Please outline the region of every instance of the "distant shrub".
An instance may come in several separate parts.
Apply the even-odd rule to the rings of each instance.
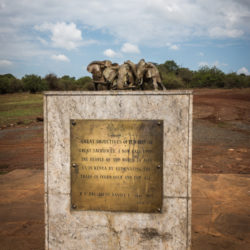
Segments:
[[[23,82],[19,79],[13,78],[9,80],[9,93],[15,93],[24,91],[25,88]]]
[[[185,88],[185,86],[186,86],[184,81],[183,81],[181,77],[177,76],[174,74],[163,74],[162,78],[162,82],[167,89],[174,89]]]
[[[192,87],[190,86],[193,79],[193,75],[194,75],[192,71],[187,68],[178,68],[177,73],[176,71],[177,76],[178,76],[185,82],[185,86],[188,87]]]
[[[2,76],[1,74],[0,79],[0,94],[4,94],[9,93],[9,78],[5,76]]]
[[[77,80],[76,79],[76,83],[78,90],[94,90],[94,85],[92,79],[90,77],[86,76],[87,77],[82,77]]]
[[[46,85],[44,81],[42,81],[41,77],[33,74],[31,75],[25,75],[22,79],[22,80],[24,84],[24,88],[25,90],[30,92],[31,93],[42,92],[40,91],[46,90]]]
[[[167,89],[194,88],[243,88],[250,87],[250,76],[243,74],[232,73],[226,74],[216,67],[209,67],[205,66],[196,71],[193,71],[187,68],[181,67],[173,60],[169,60],[161,64],[153,63],[158,69],[162,79],[162,82]],[[59,91],[64,90],[94,90],[94,85],[92,80],[89,76],[82,77],[76,80],[75,77],[71,77],[67,75],[62,76],[61,78],[52,73],[51,73],[42,78],[34,74],[30,75],[25,75],[21,80],[16,78],[11,74],[0,75],[0,94],[20,92],[23,91],[28,91],[32,93],[40,92],[46,90],[55,90]],[[144,90],[152,89],[152,83],[149,82],[144,85]]]
[[[224,85],[225,88],[243,88],[250,87],[250,76],[246,76],[245,74],[241,74],[239,75],[234,72],[229,74],[228,74],[225,76]]]
[[[46,75],[44,79],[46,82],[49,90],[60,90],[59,84],[59,80],[55,74],[51,73],[47,75]]]
[[[77,86],[75,82],[75,77],[71,77],[67,75],[64,76],[59,79],[59,82],[61,83],[59,83],[62,89],[60,90],[76,90],[77,88]]]
[[[224,82],[225,84],[224,78],[225,80],[225,75],[222,71],[215,67],[210,68],[206,66],[203,67],[198,70],[199,71],[194,72],[191,83],[190,82],[190,87],[208,87],[206,88],[215,87],[224,87]]]
[[[160,72],[164,74],[165,73],[176,73],[179,68],[179,66],[174,62],[176,61],[170,60],[166,61],[165,63],[157,65],[158,68]]]

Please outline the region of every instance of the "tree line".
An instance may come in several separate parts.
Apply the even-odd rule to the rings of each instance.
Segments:
[[[11,74],[0,75],[0,94],[13,93],[22,92],[26,92],[35,93],[50,90],[60,91],[67,90],[94,90],[94,86],[91,78],[87,76],[76,79],[67,75],[62,77],[58,77],[54,74],[48,74],[43,78],[37,75],[32,74],[26,75],[20,79],[16,78]]]
[[[214,67],[202,66],[199,70],[195,71],[190,70],[190,69],[178,66],[174,61],[167,61],[163,64],[157,65],[161,75],[163,83],[167,89],[192,88],[245,88],[250,87],[250,76],[243,74],[238,74],[234,72],[226,74],[215,66]]]
[[[162,64],[155,64],[159,70],[162,80],[162,82],[167,89],[199,88],[243,88],[250,87],[250,76],[243,74],[238,74],[234,72],[226,74],[215,66],[211,67],[205,66],[196,71],[193,71],[187,68],[182,67],[176,64],[172,59]],[[20,79],[17,78],[11,74],[0,75],[0,94],[23,92],[35,93],[50,90],[62,91],[65,90],[94,90],[94,86],[91,78],[87,76],[78,79],[66,75],[62,77],[58,77],[54,74],[48,74],[43,78],[37,75],[32,74],[30,75],[26,75]]]

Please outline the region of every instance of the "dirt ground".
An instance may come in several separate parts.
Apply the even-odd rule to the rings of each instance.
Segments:
[[[242,249],[250,249],[250,181],[250,89],[217,90],[203,89],[194,91],[193,151],[192,218],[192,249]],[[43,178],[43,126],[38,123],[30,127],[18,126],[0,130],[0,178],[0,243],[0,249],[6,250],[11,249],[44,249]]]

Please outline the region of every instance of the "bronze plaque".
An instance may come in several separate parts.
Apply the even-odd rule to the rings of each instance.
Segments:
[[[70,120],[71,160],[71,201],[72,209],[77,210],[95,210],[112,211],[135,212],[160,212],[162,205],[163,173],[163,121],[159,120]]]

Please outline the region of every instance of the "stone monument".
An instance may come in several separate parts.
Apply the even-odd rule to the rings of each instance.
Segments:
[[[191,178],[192,112],[192,92],[184,90],[178,91],[123,91],[79,92],[46,92],[44,96],[45,142],[45,201],[46,249],[80,250],[84,249],[103,250],[162,249],[181,250],[190,248],[191,236]]]

